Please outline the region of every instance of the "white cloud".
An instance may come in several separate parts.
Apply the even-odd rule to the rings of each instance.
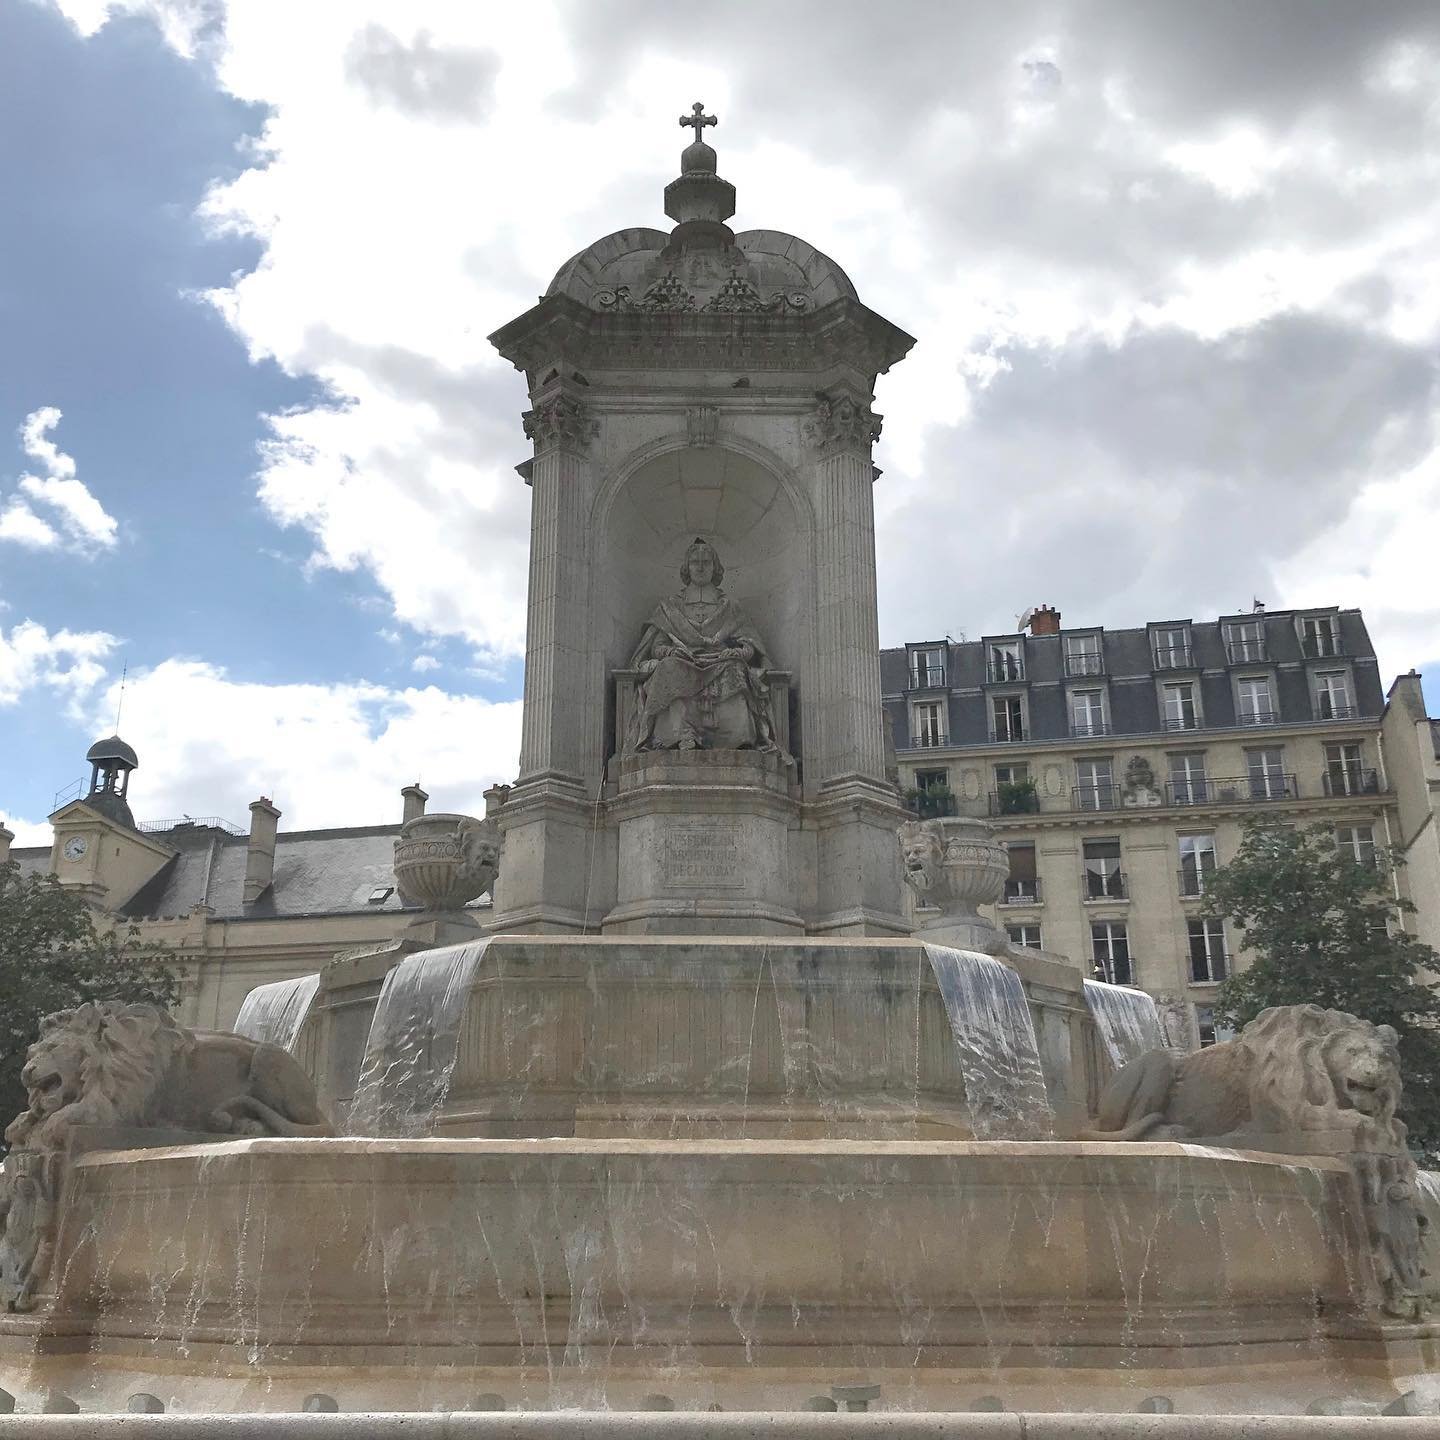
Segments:
[[[131,806],[141,818],[167,818],[184,814],[218,814],[244,825],[249,802],[265,793],[282,809],[286,830],[377,823],[400,817],[400,788],[419,777],[437,809],[483,814],[483,789],[514,775],[519,756],[519,704],[448,694],[434,687],[396,689],[365,683],[332,685],[262,684],[231,678],[222,668],[195,660],[170,659],[148,671],[130,674],[125,691],[124,735],[137,751],[141,767],[131,787]],[[92,729],[105,730],[114,714],[116,685],[92,706]]]
[[[429,654],[419,654],[411,663],[411,669],[417,673],[428,673],[441,668],[441,662],[436,656]]]
[[[57,407],[42,407],[28,414],[20,428],[21,447],[27,455],[44,469],[43,475],[21,474],[18,487],[25,496],[52,510],[72,549],[113,548],[117,542],[118,524],[77,476],[74,458],[60,450],[48,437],[63,416]],[[13,496],[0,514],[0,539],[10,539],[33,548],[52,548],[61,542],[55,527],[18,496]]]
[[[14,838],[11,843],[13,849],[47,846],[51,845],[53,830],[47,821],[31,821],[0,811],[0,825],[11,831]]]
[[[661,224],[661,189],[675,172],[678,111],[699,95],[719,116],[720,170],[739,187],[738,225],[794,230],[836,257],[870,304],[919,337],[914,354],[880,383],[883,483],[875,489],[886,639],[989,625],[1042,598],[1107,626],[1228,607],[1269,579],[1268,599],[1368,605],[1387,668],[1405,668],[1440,626],[1440,595],[1375,582],[1410,552],[1429,502],[1410,476],[1433,473],[1432,394],[1394,354],[1440,340],[1440,108],[1425,77],[1440,34],[1440,9],[1398,6],[904,6],[887,11],[804,0],[692,10],[650,0],[479,7],[424,0],[303,7],[199,0],[60,0],[76,27],[91,32],[112,8],[153,15],[182,54],[206,45],[220,85],[270,112],[251,166],[204,205],[210,223],[258,238],[263,262],[210,298],[250,350],[327,386],[333,402],[274,417],[257,485],[270,515],[310,536],[315,565],[371,574],[410,630],[463,637],[487,660],[522,654],[529,496],[510,468],[528,451],[518,428],[524,384],[492,354],[484,335],[530,305],[568,254],[623,225]],[[1327,342],[1287,349],[1266,338],[1295,323]],[[1348,366],[1333,380],[1303,367],[1334,349]],[[1166,351],[1163,387],[1131,359]],[[1038,382],[1044,362],[1065,378],[1063,390]]]
[[[104,662],[117,644],[115,637],[102,631],[74,632],[64,629],[52,633],[38,623],[27,619],[13,626],[8,634],[0,627],[0,706],[15,705],[28,691],[43,687],[75,700],[94,688],[105,676]]]

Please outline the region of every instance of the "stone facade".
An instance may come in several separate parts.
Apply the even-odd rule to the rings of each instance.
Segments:
[[[1413,671],[1397,678],[1389,690],[1379,730],[1384,768],[1394,787],[1395,804],[1389,841],[1406,860],[1401,879],[1416,910],[1408,922],[1420,940],[1440,950],[1440,720],[1427,718],[1419,674]]]
[[[1267,811],[1298,824],[1329,823],[1362,856],[1397,840],[1398,787],[1411,796],[1414,835],[1430,800],[1419,762],[1430,742],[1429,722],[1406,733],[1416,775],[1401,774],[1391,761],[1398,741],[1381,743],[1381,691],[1374,654],[1359,612],[1324,609],[1235,615],[1208,622],[1167,622],[1126,630],[1063,626],[1049,607],[1036,612],[1031,631],[967,642],[916,643],[881,654],[886,708],[893,726],[901,790],[918,813],[988,816],[1012,855],[1012,877],[998,904],[982,911],[1019,942],[1066,954],[1104,978],[1139,985],[1171,1012],[1183,1009],[1187,1040],[1214,1040],[1207,1012],[1220,978],[1245,959],[1233,930],[1205,916],[1204,869],[1234,857],[1246,819]],[[1415,886],[1424,867],[1401,872],[1401,885]],[[1440,898],[1416,895],[1431,916]]]

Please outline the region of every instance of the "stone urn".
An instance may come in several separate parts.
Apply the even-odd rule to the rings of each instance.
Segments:
[[[994,953],[1005,945],[1004,936],[978,914],[978,905],[993,903],[1001,897],[1010,870],[1007,850],[993,838],[991,826],[984,820],[966,817],[947,817],[907,823],[900,828],[899,840],[904,880],[917,897],[916,925],[921,935]]]
[[[429,912],[454,912],[492,887],[498,874],[501,842],[496,822],[459,814],[431,813],[404,822],[394,845],[394,872],[400,896],[406,903],[420,906]]]

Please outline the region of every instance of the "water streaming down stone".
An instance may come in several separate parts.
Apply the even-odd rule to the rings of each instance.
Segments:
[[[1148,1051],[1165,1047],[1166,1040],[1154,1000],[1150,995],[1135,989],[1087,979],[1083,981],[1085,998],[1109,1057],[1116,1070]]]
[[[1012,968],[986,955],[928,943],[923,947],[936,977],[956,1044],[975,1139],[1045,1139],[1053,1135],[1053,1112],[1047,1096],[1033,1022],[1021,980]]]
[[[251,990],[246,996],[234,1026],[235,1033],[293,1051],[318,989],[319,977],[317,973],[285,981],[262,985]]]
[[[386,976],[374,1013],[347,1129],[353,1135],[410,1137],[430,1134],[448,1091],[457,1056],[459,1035],[472,980],[490,941],[483,939],[426,951],[407,957]]]

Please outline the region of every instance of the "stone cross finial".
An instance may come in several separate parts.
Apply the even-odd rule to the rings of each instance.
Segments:
[[[680,116],[679,125],[694,127],[696,141],[701,139],[704,127],[718,125],[718,117],[704,114],[704,107],[702,102],[695,102],[692,107],[692,114],[688,116]]]

